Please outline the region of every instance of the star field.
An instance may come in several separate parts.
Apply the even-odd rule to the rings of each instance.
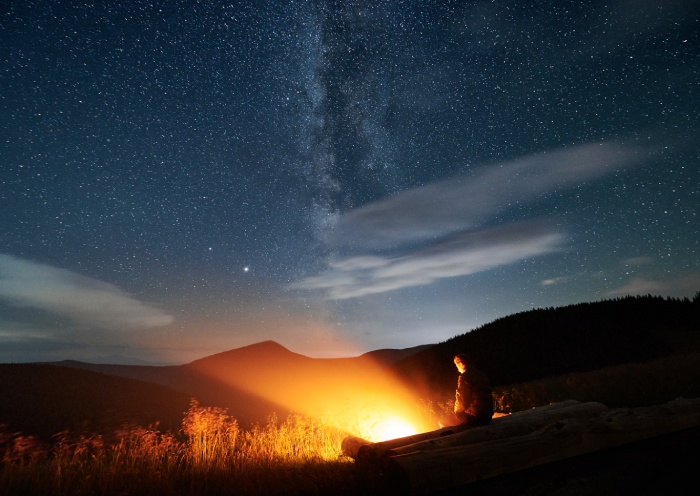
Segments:
[[[513,1],[425,2],[116,1],[108,3],[36,1],[7,1],[0,12],[0,361],[75,359],[121,363],[180,363],[270,338],[309,356],[338,356],[438,342],[513,312],[633,294],[691,297],[699,290],[700,122],[700,16],[695,2],[547,1],[531,5]]]

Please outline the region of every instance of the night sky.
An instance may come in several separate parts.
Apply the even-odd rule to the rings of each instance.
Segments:
[[[639,293],[691,298],[700,288],[700,8],[697,1],[626,0],[590,1],[317,1],[117,0],[109,2],[5,0],[0,15],[0,362],[73,359],[117,363],[181,363],[271,338],[295,352],[315,357],[351,356],[379,348],[403,348],[442,341],[511,313]]]

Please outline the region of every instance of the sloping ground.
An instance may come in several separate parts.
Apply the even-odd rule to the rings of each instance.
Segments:
[[[75,433],[87,433],[110,434],[119,429],[125,424],[135,424],[146,427],[159,421],[159,429],[176,432],[180,427],[184,412],[188,410],[190,399],[189,395],[155,384],[72,368],[35,364],[0,364],[0,424],[4,424],[10,433],[21,432],[25,435],[37,437],[46,442],[54,435],[65,430]]]
[[[93,371],[114,376],[134,379],[167,387],[196,399],[203,405],[229,409],[230,414],[239,421],[242,426],[247,428],[256,422],[264,422],[271,413],[276,412],[282,419],[287,416],[289,410],[252,392],[241,389],[226,381],[212,376],[188,364],[177,366],[143,366],[100,364],[94,364],[76,361],[63,361],[49,364],[60,366]],[[257,353],[241,348],[241,354],[234,350],[198,360],[195,364],[207,363],[208,358],[218,365],[225,362],[238,363],[243,370],[254,371],[267,366],[269,368],[274,361],[269,362]],[[269,350],[265,343],[261,343],[259,351],[264,355]],[[237,371],[228,369],[228,375],[235,375]],[[254,351],[257,345],[253,345]]]
[[[679,397],[690,398],[700,397],[700,353],[686,353],[661,358],[649,362],[619,365],[596,370],[550,377],[535,381],[494,388],[495,411],[504,412],[521,411],[552,402],[559,402],[575,398],[583,402],[595,401],[600,402],[612,408],[648,406],[665,403]]]
[[[95,364],[73,361],[56,362],[52,364],[74,368],[78,368],[115,376],[135,379],[167,387],[197,399],[203,405],[224,408],[244,427],[248,428],[257,422],[264,423],[269,415],[275,413],[281,418],[285,418],[291,410],[270,399],[262,397],[252,388],[245,386],[253,383],[261,375],[273,381],[275,376],[285,376],[285,366],[311,363],[313,359],[292,352],[271,340],[205,357],[185,365],[173,366],[140,366],[101,364]]]

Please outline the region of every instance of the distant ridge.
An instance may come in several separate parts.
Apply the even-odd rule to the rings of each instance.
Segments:
[[[433,346],[433,344],[426,344],[404,349],[381,349],[368,352],[359,356],[372,359],[376,362],[388,365],[392,365],[397,362]]]
[[[421,345],[404,349],[383,349],[367,352],[357,357],[331,358],[316,359],[291,351],[282,345],[272,340],[265,341],[226,351],[205,357],[186,364],[189,367],[197,367],[206,363],[238,362],[243,361],[267,360],[272,359],[276,360],[305,362],[317,360],[330,361],[344,361],[371,358],[376,364],[391,365],[401,360],[433,346],[433,344]]]
[[[314,406],[319,409],[338,404],[341,398],[332,399],[333,395],[343,395],[344,399],[353,387],[357,390],[361,377],[371,377],[376,384],[380,367],[384,370],[383,375],[390,374],[387,368],[397,360],[431,345],[415,347],[404,350],[377,350],[358,357],[326,359],[311,358],[291,351],[277,342],[268,340],[204,357],[183,365],[163,366],[96,364],[73,360],[67,360],[45,364],[84,370],[144,381],[168,387],[195,398],[205,406],[215,406],[225,408],[244,426],[259,422],[265,422],[270,413],[277,413],[279,418],[284,418],[289,411],[292,403],[294,411],[300,411],[299,398],[318,397],[318,393],[328,390],[321,401],[317,400],[315,406],[308,400],[303,406]]]
[[[269,340],[222,352],[192,361],[184,366],[190,367],[198,367],[205,363],[232,361],[246,361],[264,359],[280,359],[313,360],[313,359],[291,351],[275,341]]]

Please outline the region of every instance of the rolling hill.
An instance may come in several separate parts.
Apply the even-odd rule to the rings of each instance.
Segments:
[[[392,368],[407,383],[421,390],[423,395],[442,400],[453,395],[458,373],[452,359],[457,353],[467,353],[474,359],[476,366],[487,374],[495,387],[574,372],[582,372],[620,364],[646,362],[663,356],[700,351],[700,296],[699,292],[693,300],[649,296],[628,297],[556,308],[536,309],[498,319],[468,333],[454,337],[398,362]]]
[[[89,371],[43,364],[0,364],[0,424],[4,424],[10,433],[20,432],[48,441],[53,435],[66,430],[76,433],[91,433],[110,434],[119,429],[125,424],[134,424],[146,427],[158,423],[161,430],[177,432],[180,427],[183,414],[189,407],[190,395],[152,383]]]
[[[264,423],[273,412],[283,419],[293,411],[323,413],[329,409],[344,410],[353,415],[358,405],[383,401],[382,396],[401,388],[388,371],[388,366],[398,360],[431,345],[402,350],[377,350],[358,357],[338,359],[314,359],[295,353],[272,341],[267,341],[209,356],[180,366],[155,366],[94,364],[72,360],[43,364],[0,364],[0,422],[13,432],[19,431],[45,439],[61,431],[111,433],[127,422],[144,426],[160,421],[161,429],[177,432],[191,398],[196,398],[202,405],[226,408],[246,429],[256,423]]]

